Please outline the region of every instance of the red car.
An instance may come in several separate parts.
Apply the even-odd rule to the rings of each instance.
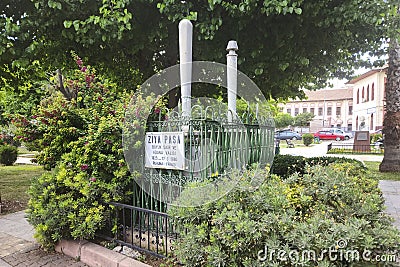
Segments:
[[[338,141],[346,139],[345,138],[345,136],[340,134],[334,133],[330,131],[320,130],[322,131],[319,131],[314,134],[314,138],[319,138],[321,140],[334,140]]]

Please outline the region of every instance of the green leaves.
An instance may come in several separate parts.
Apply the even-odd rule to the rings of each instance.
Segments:
[[[339,266],[351,264],[355,260],[345,257],[338,261],[323,255],[329,249],[337,249],[339,254],[341,248],[362,253],[366,250],[379,254],[397,251],[400,234],[391,224],[388,216],[382,215],[383,203],[376,181],[363,176],[361,172],[345,171],[355,167],[350,163],[335,163],[325,167],[321,166],[315,161],[313,166],[307,166],[307,172],[302,176],[295,174],[283,181],[278,177],[270,174],[265,170],[253,170],[243,173],[237,186],[225,196],[214,203],[194,208],[174,207],[168,211],[185,230],[175,248],[174,252],[179,261],[189,266],[217,266],[221,264],[228,266],[292,266],[296,265],[309,266]],[[263,176],[265,182],[256,190],[251,190],[249,184],[254,175]],[[317,257],[289,257],[289,255],[307,255],[306,251],[313,251]],[[368,259],[358,257],[359,264],[369,264]],[[338,241],[342,247],[338,248]]]
[[[50,8],[61,10],[62,8],[62,4],[59,2],[52,0],[48,0],[48,2],[47,3]]]
[[[103,226],[106,213],[105,207],[99,203],[126,200],[131,194],[133,179],[125,162],[122,146],[122,131],[125,108],[130,99],[130,94],[126,93],[107,79],[97,74],[94,68],[83,64],[82,60],[73,53],[77,66],[74,72],[64,77],[63,85],[73,97],[69,99],[56,90],[53,94],[43,99],[31,117],[20,116],[14,120],[18,128],[19,139],[24,140],[27,145],[34,146],[39,151],[38,162],[54,172],[45,175],[33,181],[30,191],[31,200],[29,204],[29,220],[35,228],[38,240],[43,246],[51,247],[59,240],[63,238],[83,239],[93,238],[95,233]],[[145,101],[139,100],[132,108],[142,109],[155,99],[150,97]],[[53,84],[48,86],[60,87]],[[59,82],[56,78],[53,82]]]
[[[310,121],[312,121],[315,116],[314,114],[307,112],[303,112],[305,113],[300,113],[294,117],[294,126],[298,126],[303,127],[309,125]]]

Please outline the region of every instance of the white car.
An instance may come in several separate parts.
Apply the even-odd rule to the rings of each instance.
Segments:
[[[326,128],[323,130],[329,131],[335,134],[339,135],[343,135],[345,140],[349,140],[349,139],[353,138],[353,134],[350,132],[346,132],[341,129],[335,128]]]

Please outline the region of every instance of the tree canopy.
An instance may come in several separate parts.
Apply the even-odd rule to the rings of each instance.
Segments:
[[[178,63],[177,25],[180,19],[187,17],[192,20],[194,27],[194,60],[225,62],[225,48],[228,41],[235,38],[239,45],[239,69],[253,79],[267,97],[286,98],[302,95],[300,87],[323,87],[328,78],[349,76],[353,68],[367,64],[362,56],[365,52],[377,56],[386,53],[383,43],[387,36],[387,23],[394,14],[392,0],[258,0],[236,1],[211,0],[207,1],[147,0],[16,0],[5,0],[0,2],[0,69],[2,80],[1,88],[5,83],[17,89],[25,79],[35,75],[34,62],[45,70],[68,69],[72,62],[70,55],[71,49],[101,71],[111,74],[121,86],[135,88],[137,84],[152,75],[158,70]],[[12,76],[17,70],[23,77]]]
[[[302,127],[309,126],[309,124],[313,119],[316,116],[312,113],[306,112],[305,113],[301,113],[295,116],[294,119],[294,124],[292,125]]]

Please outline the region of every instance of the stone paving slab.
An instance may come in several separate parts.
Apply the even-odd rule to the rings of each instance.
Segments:
[[[16,266],[20,267],[31,266],[41,266],[46,267],[63,266],[88,266],[81,262],[78,262],[68,256],[54,252],[47,252],[41,249],[34,239],[33,236],[34,231],[32,226],[27,221],[25,217],[25,211],[0,216],[0,267],[12,267]]]
[[[5,216],[0,216],[0,232],[7,233],[12,233],[13,237],[18,237],[25,240],[33,242],[35,241],[33,237],[34,232],[33,228],[28,222],[25,217],[25,211],[21,211],[16,213],[8,214]]]
[[[149,265],[145,264],[121,254],[98,245],[85,241],[68,241],[60,242],[56,247],[57,251],[43,251],[33,238],[34,229],[27,221],[25,217],[25,211],[15,213],[6,215],[0,215],[0,267],[23,267],[27,266],[42,267],[50,267],[59,266],[63,267],[70,266],[74,267],[93,266],[109,267],[114,266],[145,267],[149,267]]]
[[[40,249],[36,247],[29,250],[21,251],[14,253],[2,258],[2,260],[11,266],[24,267],[24,266],[43,267],[51,267],[57,266],[65,267],[63,266],[79,267],[88,266],[83,263],[75,260],[69,257],[59,253],[53,252],[47,252]]]
[[[385,202],[386,209],[385,212],[391,216],[394,220],[394,226],[396,226],[400,231],[400,181],[399,181],[380,180],[382,181],[379,181],[379,187],[382,191]]]
[[[37,249],[37,245],[33,242],[29,241],[1,232],[0,233],[0,238],[1,242],[0,249],[0,258],[2,258],[11,254],[15,252],[16,251],[21,251],[35,247]]]

